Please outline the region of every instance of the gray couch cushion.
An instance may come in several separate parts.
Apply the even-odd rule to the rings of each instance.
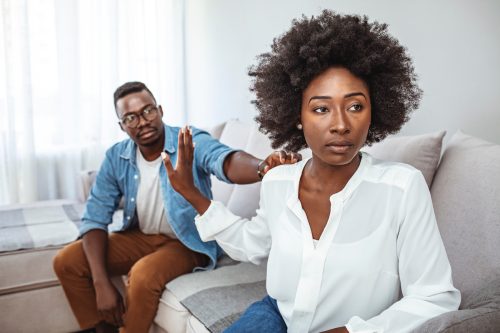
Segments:
[[[471,332],[492,333],[496,333],[500,331],[500,278],[490,282],[484,287],[472,292],[468,298],[466,303],[462,303],[463,310],[454,311],[443,314],[426,322],[411,333],[467,333]]]
[[[51,201],[42,201],[28,204],[8,205],[0,208],[0,252],[7,251],[12,251],[20,249],[29,249],[55,245],[65,244],[74,241],[78,236],[78,228],[80,221],[80,216],[83,209],[83,205],[69,200],[55,200]]]
[[[439,131],[439,132],[410,136],[390,137],[379,143],[376,143],[369,147],[364,147],[362,150],[367,152],[378,159],[406,163],[413,166],[421,171],[425,179],[428,186],[430,187],[441,155],[442,141],[446,131]]]
[[[250,304],[263,298],[266,294],[265,282],[266,268],[266,262],[259,266],[248,263],[239,263],[227,257],[223,257],[218,263],[218,268],[212,271],[198,272],[181,276],[168,283],[167,288],[190,312],[194,316],[211,332],[221,332],[239,318]]]
[[[431,189],[432,196],[438,224],[452,268],[454,284],[462,293],[462,304],[468,304],[474,292],[500,275],[500,252],[498,247],[500,236],[500,146],[462,133],[458,132],[451,140],[444,153],[433,183]]]

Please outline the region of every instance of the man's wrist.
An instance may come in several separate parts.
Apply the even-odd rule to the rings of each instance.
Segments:
[[[262,160],[258,163],[257,168],[257,174],[260,180],[262,180],[264,176],[264,170],[267,165],[265,161],[266,160]]]
[[[112,284],[111,280],[110,279],[108,275],[96,278],[93,279],[93,284],[96,289],[108,286],[108,285]]]

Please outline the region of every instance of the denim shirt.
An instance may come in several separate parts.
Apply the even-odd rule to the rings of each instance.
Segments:
[[[136,144],[129,138],[114,145],[107,150],[105,158],[96,177],[96,181],[92,188],[85,208],[80,229],[80,236],[95,228],[108,231],[107,227],[112,221],[113,214],[117,208],[122,197],[124,197],[123,231],[138,226],[136,211],[136,200],[148,200],[148,198],[136,198],[140,176],[136,161]],[[202,241],[194,223],[194,218],[197,214],[194,208],[179,194],[172,187],[167,176],[163,163],[160,165],[160,183],[167,219],[179,240],[187,247],[193,251],[205,254],[211,259],[208,266],[204,268],[198,267],[194,270],[214,268],[218,257],[222,252],[215,241],[206,242]],[[235,151],[212,137],[206,132],[192,127],[194,141],[196,145],[194,154],[193,171],[195,186],[206,196],[212,200],[210,173],[215,175],[218,179],[230,183],[229,179],[224,175],[223,166],[225,158],[231,153]],[[165,138],[164,148],[169,155],[173,165],[176,165],[179,127],[171,127],[164,124]]]

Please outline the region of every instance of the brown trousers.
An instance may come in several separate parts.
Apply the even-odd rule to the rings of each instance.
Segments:
[[[183,274],[189,273],[197,266],[205,266],[208,262],[208,257],[202,254],[191,251],[178,240],[162,235],[147,235],[137,230],[109,234],[107,260],[107,269],[110,276],[128,274],[128,283],[126,287],[126,309],[124,317],[124,327],[121,332],[139,333],[148,331],[154,319],[160,298],[167,282]],[[60,281],[73,312],[79,324],[82,329],[90,328],[107,319],[100,316],[97,310],[95,293],[90,270],[83,248],[82,240],[78,240],[60,250],[54,259],[54,269]]]

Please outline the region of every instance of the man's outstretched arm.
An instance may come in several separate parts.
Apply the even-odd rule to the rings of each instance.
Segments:
[[[297,153],[288,153],[284,151],[276,151],[272,153],[265,159],[261,160],[243,151],[236,151],[227,157],[224,162],[224,173],[231,182],[237,184],[245,184],[254,183],[260,181],[265,173],[274,167],[283,164],[294,164],[302,159],[301,155]]]

